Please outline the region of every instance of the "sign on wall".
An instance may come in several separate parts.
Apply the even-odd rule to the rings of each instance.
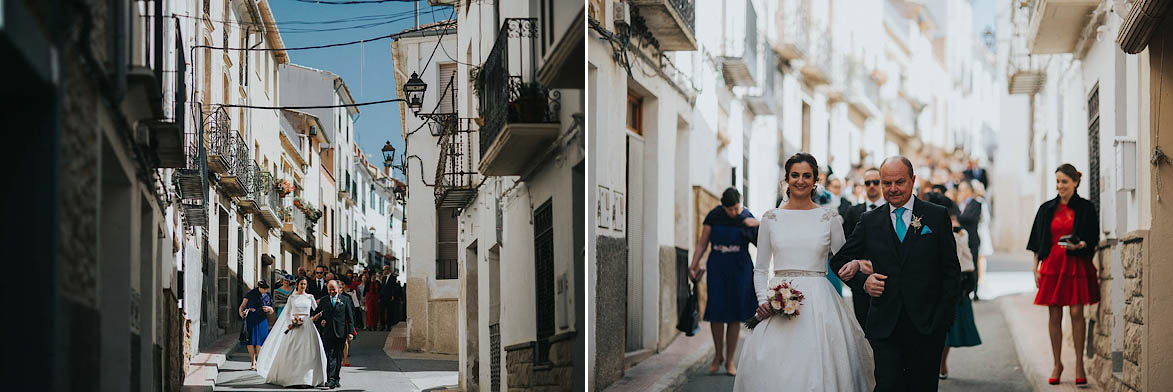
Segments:
[[[607,188],[603,186],[599,186],[597,197],[597,206],[596,219],[598,227],[605,229],[610,228],[612,224],[612,208],[611,191]]]
[[[612,206],[613,216],[613,221],[612,228],[618,232],[623,232],[625,229],[626,217],[625,198],[623,193],[618,191],[613,191],[611,194],[613,198]]]

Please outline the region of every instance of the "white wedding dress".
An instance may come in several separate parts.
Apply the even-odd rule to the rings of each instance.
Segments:
[[[284,386],[304,385],[315,386],[323,384],[326,380],[326,357],[318,331],[314,323],[309,321],[309,315],[316,307],[317,303],[311,294],[293,294],[288,299],[287,304],[264,343],[258,355],[256,366],[257,373],[265,379],[266,383]],[[285,333],[287,327],[293,317],[305,317],[304,324]]]
[[[758,324],[745,340],[738,363],[734,391],[871,391],[874,386],[874,361],[871,348],[847,303],[836,292],[826,277],[827,259],[845,243],[841,218],[834,209],[821,207],[810,210],[787,210],[779,208],[768,211],[761,219],[754,273],[754,284],[759,303],[765,303],[768,287],[780,281],[790,281],[805,297],[796,317],[775,316]]]

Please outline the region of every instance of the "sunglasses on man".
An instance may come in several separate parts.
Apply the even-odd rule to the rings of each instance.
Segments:
[[[880,180],[865,180],[864,183],[867,186],[877,186],[880,184]]]

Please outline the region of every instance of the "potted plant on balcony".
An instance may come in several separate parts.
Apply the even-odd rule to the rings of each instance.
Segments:
[[[522,123],[536,123],[545,121],[548,102],[547,91],[542,85],[534,82],[526,82],[521,85],[519,89],[518,96],[514,101],[510,103],[510,120]]]
[[[301,198],[302,197],[296,197],[293,201],[293,205],[298,208],[303,210],[304,212],[305,208],[304,206],[305,204]]]
[[[293,192],[295,188],[292,182],[287,179],[280,179],[276,184],[276,189],[282,198]]]

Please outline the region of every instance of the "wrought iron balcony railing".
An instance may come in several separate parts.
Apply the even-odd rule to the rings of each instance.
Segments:
[[[203,114],[202,123],[207,141],[208,166],[211,171],[220,174],[227,174],[235,164],[237,153],[236,149],[239,145],[236,140],[235,133],[231,129],[231,120],[226,109],[221,106],[215,106],[209,111]]]
[[[474,181],[477,174],[472,160],[473,148],[473,135],[475,123],[470,119],[461,119],[453,122],[442,131],[439,143],[440,149],[440,158],[437,165],[435,184],[435,202],[439,208],[462,208],[472,201],[476,194],[476,185]]]
[[[536,81],[538,59],[537,18],[509,18],[504,21],[495,43],[478,75],[476,83],[479,91],[480,110],[485,122],[480,132],[480,151],[482,158],[508,123],[555,123],[559,122],[560,93],[549,89]]]

